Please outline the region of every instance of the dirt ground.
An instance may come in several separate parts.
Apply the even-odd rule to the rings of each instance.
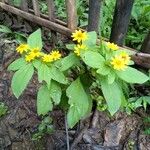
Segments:
[[[54,129],[54,133],[45,135],[40,141],[33,141],[32,138],[33,133],[36,131],[38,126],[41,121],[41,118],[37,116],[36,109],[36,94],[37,90],[36,79],[32,81],[28,88],[24,93],[18,100],[14,97],[10,88],[12,73],[7,71],[7,67],[17,56],[15,52],[15,42],[8,39],[6,39],[4,35],[0,34],[0,102],[6,103],[4,104],[8,106],[8,113],[4,116],[0,118],[0,150],[67,150],[67,136],[65,124],[65,115],[59,108],[55,108],[51,115],[53,119]],[[70,149],[79,150],[150,150],[150,136],[145,135],[143,132],[143,126],[144,126],[142,121],[143,117],[148,115],[142,109],[135,113],[129,116],[125,113],[119,112],[112,118],[109,117],[107,113],[94,110],[88,118],[79,122],[77,126],[73,129],[69,129],[68,133],[69,137],[68,137]],[[0,13],[1,22],[7,21],[12,27],[16,22],[11,20],[13,18],[8,15]],[[33,29],[28,25],[24,25],[20,27],[18,24],[18,30],[28,31]]]

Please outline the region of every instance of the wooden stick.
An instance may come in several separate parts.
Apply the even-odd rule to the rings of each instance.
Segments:
[[[21,3],[21,9],[27,12],[28,12],[28,0],[22,0]]]
[[[0,7],[7,11],[22,17],[32,22],[34,22],[40,25],[48,28],[57,32],[61,33],[70,37],[71,35],[71,30],[59,24],[53,22],[49,20],[44,19],[29,13],[25,12],[14,7],[8,5],[1,2],[0,3]]]
[[[67,27],[67,23],[55,18],[55,21],[53,21],[59,24]],[[49,19],[49,16],[41,13],[40,16],[45,19]],[[29,9],[29,12],[34,13],[34,10],[33,9]]]
[[[8,0],[4,0],[6,4],[7,2],[8,4]]]
[[[34,12],[36,16],[40,17],[40,12],[39,7],[38,0],[32,0]]]
[[[141,50],[141,52],[148,53],[150,54],[150,30],[149,32],[145,38],[142,45]]]
[[[112,28],[110,39],[110,41],[115,43],[121,46],[123,45],[124,39],[126,35],[128,27],[129,21],[130,21],[131,11],[133,6],[134,0],[117,0],[116,3],[114,16]]]
[[[12,0],[5,0],[6,3],[10,5],[12,5],[12,3],[13,5]]]
[[[100,9],[102,0],[89,0],[89,10],[88,25],[88,31],[96,31],[98,34],[99,30],[100,16]]]
[[[65,0],[66,2],[67,14],[67,18],[68,28],[72,30],[70,31],[74,31],[77,27],[77,13],[76,4],[76,0]]]
[[[22,17],[32,22],[36,22],[35,23],[48,28],[55,31],[65,35],[69,37],[71,36],[71,33],[72,31],[66,27],[57,23],[53,22],[49,20],[44,19],[29,13],[23,11],[12,6],[6,4],[2,2],[0,2],[0,7],[5,10],[12,13]],[[150,68],[150,54],[138,53],[137,52],[137,51],[128,47],[123,46],[125,47],[123,48],[122,46],[122,49],[127,49],[131,51],[132,51],[133,55],[132,57],[136,64],[137,64],[146,68]]]
[[[54,22],[55,22],[55,10],[54,1],[52,0],[47,0],[48,9],[48,13],[49,19],[50,20]],[[51,30],[52,46],[52,48],[54,48],[56,43],[57,43],[57,33],[56,32]]]
[[[54,12],[55,12],[54,7],[54,1],[52,0],[45,0],[47,1],[48,11],[49,20],[54,21],[55,21],[55,17]]]

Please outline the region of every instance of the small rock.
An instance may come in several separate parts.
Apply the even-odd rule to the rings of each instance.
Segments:
[[[5,148],[11,144],[11,142],[7,132],[7,128],[4,122],[2,121],[0,121],[0,150],[4,148]]]
[[[98,144],[103,142],[102,133],[100,133],[100,129],[94,128],[95,129],[90,128],[92,129],[88,129],[86,133],[84,133],[83,138],[84,142],[90,144]]]
[[[21,142],[13,142],[12,145],[12,150],[28,150],[24,147],[26,146]]]
[[[107,125],[105,130],[104,139],[104,146],[109,146],[109,147],[113,146],[117,146],[123,144],[126,140],[132,131],[136,130],[140,124],[139,117],[135,115],[131,116],[125,117],[123,119],[119,120],[117,120]]]
[[[139,138],[138,144],[139,150],[150,150],[150,139],[149,135],[145,135],[142,133],[140,133]]]

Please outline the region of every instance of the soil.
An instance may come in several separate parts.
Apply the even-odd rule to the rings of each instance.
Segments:
[[[94,109],[89,117],[84,120],[80,121],[76,127],[66,132],[65,119],[64,113],[59,108],[55,108],[53,112],[50,114],[53,119],[54,131],[52,134],[46,134],[41,140],[35,141],[32,140],[32,136],[37,130],[37,128],[40,123],[42,119],[37,115],[36,110],[36,95],[38,87],[36,83],[36,78],[34,78],[28,88],[21,97],[17,100],[13,95],[10,86],[13,73],[7,71],[7,66],[18,56],[15,52],[16,42],[6,39],[4,35],[0,34],[0,102],[4,103],[8,106],[8,110],[7,114],[0,118],[0,150],[67,150],[67,141],[69,140],[70,149],[75,150],[150,150],[150,136],[143,134],[143,116],[148,116],[148,114],[141,109],[136,112],[130,116],[122,112],[118,112],[114,117],[110,117],[106,112],[100,112]],[[0,18],[6,20],[6,16],[7,16],[7,22],[12,26],[10,22],[11,18],[7,15],[3,15]],[[29,31],[28,30],[26,25],[21,29],[25,31]],[[28,23],[28,27],[32,32],[32,29]],[[68,132],[68,138],[66,137]]]

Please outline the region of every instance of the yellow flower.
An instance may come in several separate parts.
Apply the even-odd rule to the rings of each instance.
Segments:
[[[53,60],[57,60],[61,58],[61,53],[59,51],[55,50],[56,51],[52,51],[50,54]]]
[[[80,52],[83,50],[86,50],[87,48],[87,46],[83,44],[79,44],[75,46],[74,49],[75,49],[74,54],[75,52],[77,56],[80,56]]]
[[[80,56],[80,49],[77,49],[73,52],[78,56]]]
[[[43,56],[43,53],[39,51],[41,50],[38,48],[32,48],[31,50],[30,48],[30,52],[25,56],[25,60],[28,62],[32,62],[31,61],[38,57]]]
[[[43,54],[39,51],[41,50],[37,47],[38,48],[29,49],[32,51],[29,52],[29,56],[30,55],[34,56],[35,59],[35,57],[39,57]]]
[[[53,60],[52,55],[48,54],[44,54],[42,58],[43,62],[52,62]]]
[[[16,49],[18,53],[22,54],[23,52],[27,52],[29,48],[29,45],[25,44],[20,44],[22,45],[19,45]]]
[[[126,67],[127,69],[127,67],[123,59],[121,59],[123,58],[119,56],[115,56],[114,59],[113,57],[111,63],[114,69],[119,70],[124,70]]]
[[[81,41],[85,41],[88,37],[87,32],[83,32],[80,30],[76,30],[74,34],[73,32],[71,37],[73,38],[73,41],[77,41],[79,44]]]
[[[30,62],[35,59],[34,55],[30,54],[29,54],[25,56],[25,60],[28,62]]]
[[[127,65],[130,61],[131,57],[125,52],[124,51],[120,53],[120,57],[123,59],[125,64]]]
[[[115,51],[119,49],[119,47],[117,46],[118,45],[113,43],[107,42],[107,47]]]

